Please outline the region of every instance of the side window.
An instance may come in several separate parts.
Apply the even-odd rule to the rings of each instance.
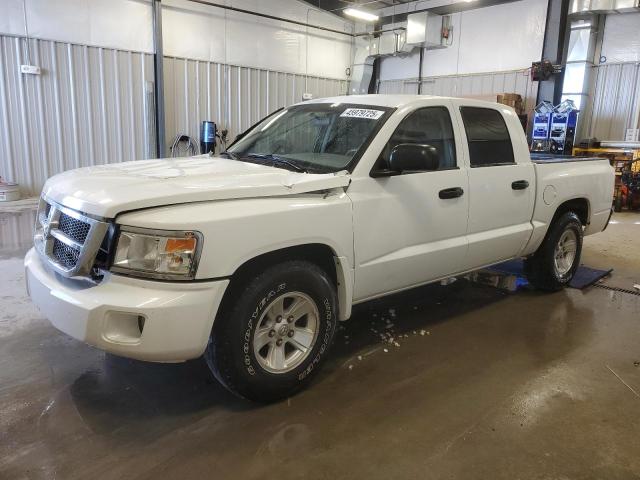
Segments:
[[[461,113],[468,141],[471,167],[478,167],[511,164],[515,163],[511,139],[502,114],[496,110],[486,108],[468,107],[461,107]]]
[[[433,147],[439,160],[439,171],[457,167],[454,134],[450,115],[447,107],[427,107],[414,111],[402,120],[385,147],[380,158],[377,163],[375,169],[381,169],[388,168],[390,155],[394,147],[401,144],[413,144],[428,145]]]

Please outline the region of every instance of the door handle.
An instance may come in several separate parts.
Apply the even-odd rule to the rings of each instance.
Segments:
[[[451,199],[460,197],[463,195],[464,191],[462,188],[458,187],[453,187],[455,188],[449,188],[439,191],[439,198],[442,199]]]
[[[526,180],[520,180],[512,182],[511,186],[513,190],[523,190],[529,187],[529,182]]]

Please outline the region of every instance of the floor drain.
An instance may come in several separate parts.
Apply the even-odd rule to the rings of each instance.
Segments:
[[[593,285],[595,287],[611,291],[630,294],[633,295],[640,296],[640,291],[636,290],[626,289],[618,287],[614,287],[603,284],[598,283]]]

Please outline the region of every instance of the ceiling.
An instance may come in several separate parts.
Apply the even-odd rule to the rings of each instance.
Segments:
[[[305,2],[322,9],[336,14],[341,15],[343,10],[350,7],[360,7],[369,11],[375,11],[387,7],[408,3],[414,0],[333,0],[304,0]]]
[[[343,16],[342,10],[351,7],[360,7],[366,10],[374,12],[383,8],[408,3],[414,0],[304,0],[305,2],[322,9]],[[417,11],[427,10],[440,15],[446,15],[458,12],[512,2],[518,0],[460,0],[444,6],[427,9],[421,9]],[[406,20],[407,13],[381,18],[378,24],[380,26],[394,22],[401,22]],[[352,18],[344,17],[352,20]]]

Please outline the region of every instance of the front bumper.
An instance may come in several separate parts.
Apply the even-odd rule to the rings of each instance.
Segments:
[[[164,362],[179,362],[201,356],[206,347],[216,313],[229,282],[225,280],[205,282],[175,283],[150,281],[109,274],[97,286],[83,281],[67,279],[51,271],[42,261],[33,247],[25,256],[25,264],[27,288],[34,303],[56,328],[77,339],[116,355],[142,360]]]

